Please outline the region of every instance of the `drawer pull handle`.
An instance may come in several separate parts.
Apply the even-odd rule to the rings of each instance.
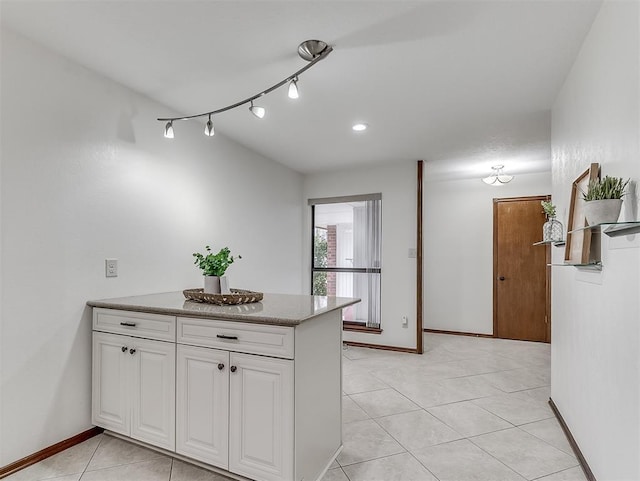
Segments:
[[[236,372],[237,368],[236,366],[231,366],[230,369],[231,372],[234,373]]]
[[[123,321],[124,322],[120,322],[121,327],[122,326],[131,327],[136,327],[136,323],[131,322],[127,322]]]
[[[223,370],[224,369],[224,365],[223,363],[219,363],[217,366],[219,370]]]
[[[238,340],[238,337],[236,336],[230,336],[221,334],[217,334],[217,338],[231,340]]]

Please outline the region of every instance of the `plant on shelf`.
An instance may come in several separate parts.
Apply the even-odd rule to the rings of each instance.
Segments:
[[[543,242],[563,242],[563,227],[561,223],[556,220],[556,206],[550,201],[541,201],[542,208],[548,219],[543,226]]]
[[[585,201],[589,201],[613,199],[621,199],[625,195],[627,186],[631,179],[624,180],[619,177],[615,177],[605,176],[604,179],[594,179],[589,182],[587,192],[583,192],[583,198]]]
[[[550,201],[541,201],[541,204],[544,212],[548,218],[555,218],[556,216],[556,206]]]
[[[204,292],[216,294],[223,293],[228,293],[229,289],[224,275],[229,266],[233,263],[236,258],[232,256],[229,247],[222,248],[219,252],[214,254],[209,245],[205,246],[206,254],[194,253],[195,260],[194,263],[201,269],[204,276]],[[242,258],[239,254],[236,259]]]
[[[614,177],[606,176],[602,179],[594,179],[589,182],[586,192],[581,193],[585,202],[585,216],[588,223],[592,226],[605,223],[616,223],[620,214],[622,202],[622,197],[625,195],[630,179],[625,180],[620,177]]]

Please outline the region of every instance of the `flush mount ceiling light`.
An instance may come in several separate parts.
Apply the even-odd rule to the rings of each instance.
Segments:
[[[364,123],[357,123],[352,126],[352,130],[357,131],[355,132],[360,132],[364,131],[368,128],[368,124]]]
[[[217,109],[197,114],[182,117],[164,118],[158,118],[157,121],[166,122],[164,136],[167,138],[174,138],[173,122],[197,119],[203,117],[209,117],[205,127],[205,135],[210,136],[214,135],[212,116],[241,106],[249,104],[249,109],[257,118],[263,118],[266,113],[266,109],[260,106],[254,105],[253,101],[271,92],[288,83],[288,97],[292,99],[299,99],[298,81],[300,75],[332,52],[333,48],[323,41],[317,40],[308,40],[301,43],[298,47],[298,55],[309,63],[305,66],[274,85],[252,96],[230,105]]]
[[[513,180],[514,176],[504,174],[503,171],[504,165],[495,165],[490,168],[494,171],[491,175],[486,177],[481,180],[487,184],[497,186],[508,183]]]

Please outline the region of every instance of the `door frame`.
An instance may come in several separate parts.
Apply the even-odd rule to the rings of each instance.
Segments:
[[[497,241],[497,208],[499,203],[506,202],[513,202],[530,200],[547,201],[551,200],[551,195],[539,195],[535,196],[527,196],[503,198],[493,198],[493,280],[492,284],[493,288],[493,337],[498,339],[498,325],[497,306],[498,302],[497,289],[498,270]],[[546,278],[545,301],[546,337],[544,342],[551,343],[551,268],[549,264],[551,263],[551,246],[547,243],[544,247],[546,250],[546,271],[545,280]],[[540,246],[535,247],[540,248]]]

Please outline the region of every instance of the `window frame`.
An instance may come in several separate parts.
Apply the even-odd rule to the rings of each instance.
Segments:
[[[336,203],[344,203],[374,200],[382,200],[382,195],[379,193],[375,194],[370,194],[325,198],[309,199],[308,203],[311,208],[311,237],[310,244],[311,248],[310,259],[311,263],[310,276],[310,294],[314,296],[314,275],[316,272],[353,273],[370,273],[379,274],[381,283],[382,271],[382,267],[374,267],[360,268],[354,267],[350,268],[346,267],[315,267],[315,237],[316,233],[315,212],[316,205],[320,205]],[[343,329],[347,330],[362,331],[381,333],[383,329],[366,326],[366,323],[351,321],[343,321]],[[382,231],[380,231],[380,240],[382,236]]]

